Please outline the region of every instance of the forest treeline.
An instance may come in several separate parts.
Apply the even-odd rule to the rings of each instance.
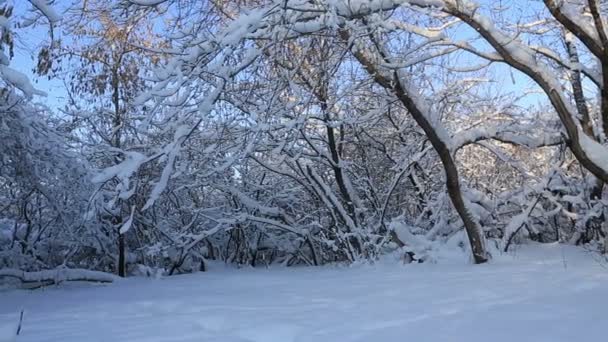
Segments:
[[[478,264],[491,260],[491,254],[528,241],[582,244],[604,253],[606,247],[608,160],[608,44],[607,5],[598,0],[473,2],[468,0],[93,0],[72,2],[33,0],[0,3],[0,270],[0,275],[27,280],[49,278],[53,270],[61,270],[63,279],[109,279],[103,272],[126,276],[130,274],[172,274],[205,270],[210,260],[239,265],[314,265],[371,261],[395,252],[405,261],[434,262],[441,249],[459,249]],[[14,52],[27,42],[35,53],[33,76],[16,66]],[[64,86],[60,89],[39,89],[33,79],[46,78]],[[48,103],[44,93],[65,94],[61,103]],[[31,31],[48,35],[31,43]]]

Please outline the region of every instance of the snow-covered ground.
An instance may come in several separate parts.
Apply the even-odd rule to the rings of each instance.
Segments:
[[[34,291],[6,290],[0,292],[0,325],[15,326],[21,308],[25,309],[22,331],[16,341],[107,342],[132,341],[142,342],[173,341],[222,342],[403,341],[535,341],[603,341],[608,339],[608,266],[580,249],[552,244],[551,245],[520,247],[513,255],[497,257],[488,265],[425,264],[404,266],[387,263],[347,267],[249,269],[241,270],[215,268],[212,272],[158,279],[130,279],[109,285],[71,284]]]

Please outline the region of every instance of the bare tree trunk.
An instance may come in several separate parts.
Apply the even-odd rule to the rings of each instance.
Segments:
[[[585,98],[582,82],[581,71],[577,69],[570,72],[573,95],[577,109],[581,117],[581,122],[584,132],[588,135],[594,137],[593,126]],[[580,62],[576,45],[574,38],[570,33],[564,33],[564,40],[565,44],[571,63],[577,66]]]
[[[401,78],[396,72],[392,72],[390,77],[382,74],[377,68],[371,57],[361,50],[355,50],[353,53],[357,59],[378,84],[394,94],[410,113],[417,124],[421,127],[437,153],[443,165],[446,176],[446,185],[448,194],[455,209],[463,222],[469,241],[475,264],[485,263],[488,259],[485,248],[482,228],[470,212],[467,206],[461,190],[459,179],[459,174],[450,149],[438,134],[437,130],[429,120],[426,113],[422,111],[402,84]],[[349,41],[349,34],[344,29],[341,32],[345,41]],[[384,59],[383,55],[379,58]]]
[[[118,275],[121,277],[126,277],[126,256],[125,239],[125,235],[121,233],[119,233],[118,242],[119,255],[118,256]]]
[[[422,128],[441,160],[446,176],[446,185],[448,194],[454,207],[462,220],[465,227],[471,248],[475,264],[485,263],[488,260],[484,245],[482,229],[477,221],[470,212],[462,195],[459,179],[459,174],[450,150],[429,121],[426,116],[416,105],[408,93],[403,88],[399,79],[397,79],[393,91],[401,102],[408,110],[418,125]]]
[[[113,134],[111,143],[112,142],[113,147],[120,148],[121,146],[121,129],[123,124],[120,109],[120,84],[117,65],[112,72],[112,101],[114,108],[114,116],[112,122]],[[121,277],[126,277],[126,251],[125,234],[120,232],[120,225],[123,221],[121,214],[120,203],[120,199],[118,203],[119,208],[119,212],[116,218],[116,225],[119,229],[118,238],[118,275]]]
[[[571,70],[571,82],[574,100],[578,111],[581,116],[581,123],[584,133],[599,142],[599,139],[595,135],[593,129],[593,125],[584,94],[584,89],[582,83],[581,71],[578,69]],[[571,33],[564,33],[564,40],[566,49],[572,65],[578,65],[580,60],[574,37]],[[596,200],[601,199],[604,185],[604,182],[595,176],[595,183],[590,192],[590,200]],[[602,113],[607,112],[608,114],[608,90],[604,86],[601,91],[602,103]],[[608,122],[603,121],[604,132],[608,132]],[[608,84],[608,80],[604,79],[604,84]],[[603,73],[603,75],[608,75],[608,73]],[[603,63],[603,70],[608,70],[604,68]]]

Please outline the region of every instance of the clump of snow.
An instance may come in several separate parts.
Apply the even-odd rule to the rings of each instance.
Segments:
[[[61,17],[48,3],[46,0],[29,0],[31,4],[35,7],[47,17],[49,21],[53,23],[56,22],[60,21]]]
[[[26,75],[9,67],[5,65],[0,65],[0,73],[3,79],[8,83],[22,91],[26,97],[30,98],[36,95],[46,96],[47,94],[34,88]]]
[[[122,225],[119,230],[120,235],[121,234],[124,234],[129,231],[132,225],[134,213],[135,211],[135,207],[132,207],[131,213],[128,219]]]
[[[114,177],[117,177],[124,180],[129,178],[133,173],[137,171],[140,165],[146,160],[146,156],[140,153],[132,151],[127,151],[129,152],[125,152],[125,160],[118,164],[107,168],[103,170],[93,177],[92,181],[96,183],[101,183],[106,181]]]
[[[579,128],[579,138],[581,146],[588,158],[595,164],[601,168],[604,172],[608,173],[608,149],[588,136],[583,132]]]

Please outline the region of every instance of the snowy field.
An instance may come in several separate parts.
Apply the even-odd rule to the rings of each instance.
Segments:
[[[332,267],[315,268],[225,269],[217,266],[211,272],[160,279],[130,279],[109,285],[71,284],[34,291],[4,290],[0,292],[0,325],[14,326],[20,310],[25,309],[23,328],[17,342],[59,341],[63,342],[124,341],[140,342],[181,341],[213,342],[412,341],[536,341],[605,341],[608,337],[608,270],[606,265],[583,250],[554,244],[545,246],[521,247],[512,255],[495,257],[492,264],[479,266],[460,264],[428,264],[400,266],[386,262],[375,266],[363,265],[346,268]]]

